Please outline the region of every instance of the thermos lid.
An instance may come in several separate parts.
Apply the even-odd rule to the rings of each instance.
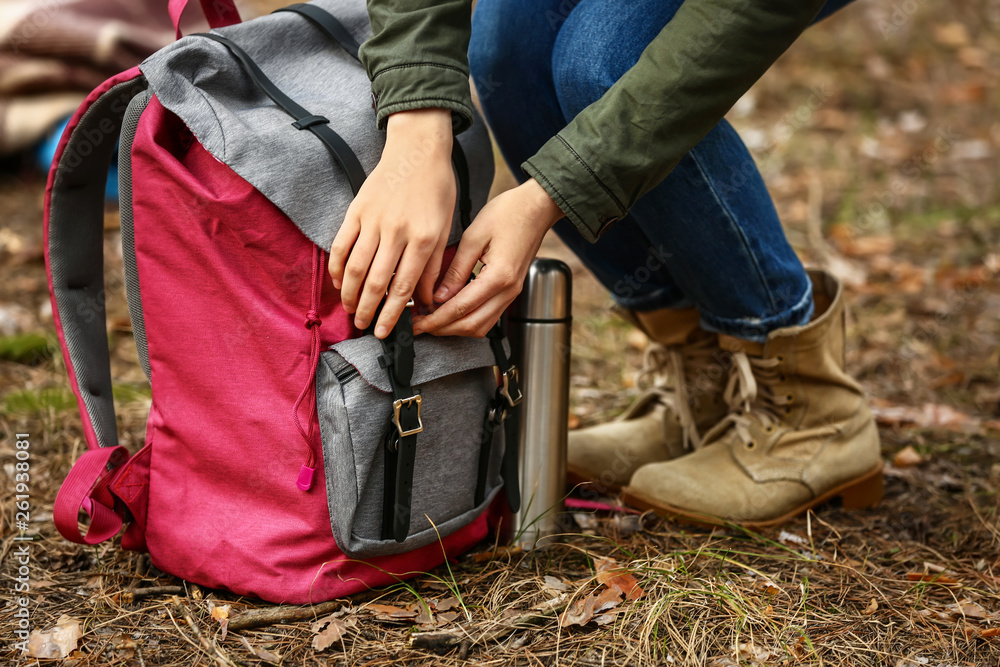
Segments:
[[[533,321],[565,321],[571,317],[572,274],[570,268],[562,261],[550,258],[537,258],[531,264],[521,293],[512,305],[509,314],[510,319]]]

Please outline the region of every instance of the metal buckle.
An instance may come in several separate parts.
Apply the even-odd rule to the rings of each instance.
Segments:
[[[404,399],[398,399],[393,402],[393,421],[399,433],[400,437],[406,437],[418,434],[423,431],[423,426],[421,416],[421,412],[422,398],[420,394],[415,395]],[[400,413],[403,406],[409,406],[415,404],[417,409],[417,426],[409,430],[404,430],[400,422]]]
[[[510,407],[515,407],[522,402],[523,396],[519,386],[519,372],[516,366],[512,365],[508,370],[502,374],[503,383],[499,390],[500,395],[506,399]],[[511,391],[512,387],[517,396],[512,396]]]
[[[507,412],[508,408],[499,402],[491,404],[488,414],[488,423],[497,426],[505,422],[508,413]]]

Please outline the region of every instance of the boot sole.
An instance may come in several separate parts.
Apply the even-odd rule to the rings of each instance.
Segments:
[[[786,523],[797,516],[836,497],[842,498],[842,508],[850,511],[868,509],[876,506],[883,497],[883,485],[882,464],[876,468],[809,501],[781,516],[773,519],[749,521],[726,520],[674,507],[649,498],[627,488],[622,491],[622,501],[628,505],[646,511],[652,511],[659,516],[685,523],[711,528],[733,524],[752,529],[775,527]]]

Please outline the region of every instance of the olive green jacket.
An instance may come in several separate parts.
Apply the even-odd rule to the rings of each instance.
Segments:
[[[826,0],[688,0],[643,52],[637,64],[522,165],[522,169],[541,184],[585,238],[593,242],[640,198],[664,179],[691,148],[696,145],[813,20]],[[361,56],[370,76],[380,127],[393,112],[435,106],[452,110],[456,133],[465,129],[473,121],[467,55],[470,34],[471,0],[366,0],[374,35],[361,47]]]

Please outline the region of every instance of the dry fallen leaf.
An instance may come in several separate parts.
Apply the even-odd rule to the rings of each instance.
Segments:
[[[439,624],[444,624],[449,623],[457,619],[459,616],[458,612],[454,611],[449,611],[447,612],[442,612],[437,614],[437,620]]]
[[[618,565],[614,559],[606,558],[597,558],[595,562],[596,570],[596,578],[598,583],[606,585],[609,589],[617,591],[630,601],[636,601],[644,595],[644,591],[639,585],[637,579],[627,570]]]
[[[274,653],[251,645],[245,637],[240,637],[241,641],[249,652],[256,657],[261,660],[275,664],[280,663],[280,655]]]
[[[963,600],[955,604],[949,605],[948,610],[957,618],[965,617],[969,619],[982,620],[987,619],[987,613],[982,607],[975,603],[968,600]]]
[[[764,592],[768,595],[776,595],[782,592],[780,588],[770,580],[763,580],[757,583],[756,587]]]
[[[750,660],[755,662],[762,663],[770,659],[773,653],[770,649],[759,648],[752,642],[740,643],[737,648],[738,657],[742,659]]]
[[[80,621],[63,614],[57,621],[56,625],[44,631],[34,630],[31,634],[27,645],[28,655],[35,658],[54,659],[61,659],[66,657],[77,648],[77,643],[82,634]]]
[[[422,605],[418,605],[411,611],[416,611],[417,615],[414,619],[414,623],[421,625],[428,625],[434,623],[434,617],[432,612]]]
[[[398,607],[376,603],[368,603],[362,609],[378,614],[393,616],[400,614],[404,617],[408,616],[412,617],[417,615],[417,613],[408,611]]]
[[[897,452],[893,459],[893,463],[896,467],[903,468],[917,466],[924,462],[924,458],[911,446],[909,445]]]
[[[596,616],[593,620],[596,625],[601,626],[607,625],[611,623],[615,620],[618,610],[615,609],[608,613],[603,614],[599,616]]]
[[[563,592],[569,590],[569,586],[564,582],[550,575],[545,575],[543,580],[544,582],[544,588],[558,592]]]
[[[612,609],[621,602],[621,591],[606,588],[602,591],[593,593],[585,598],[576,601],[559,616],[559,626],[564,627],[575,625],[583,626],[590,622],[595,615]]]
[[[865,615],[872,615],[877,611],[879,606],[877,600],[873,597],[868,605],[862,612]]]
[[[448,611],[459,606],[459,602],[457,598],[453,597],[449,597],[442,600],[434,605],[436,612],[443,612]]]
[[[216,606],[213,601],[209,600],[209,608],[211,617],[215,620],[219,621],[221,630],[220,640],[224,641],[227,635],[230,609],[231,609],[231,605],[220,605]]]
[[[323,651],[331,645],[342,640],[349,627],[353,626],[355,621],[352,617],[344,620],[331,616],[329,616],[313,624],[314,632],[317,632],[312,643],[313,648],[318,651]],[[324,624],[326,629],[320,630]]]

